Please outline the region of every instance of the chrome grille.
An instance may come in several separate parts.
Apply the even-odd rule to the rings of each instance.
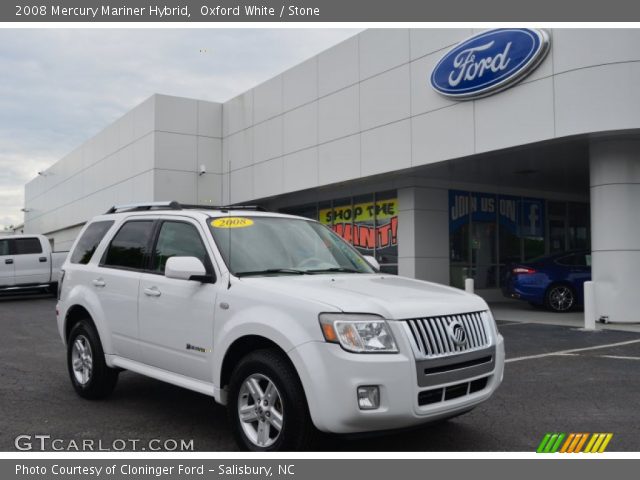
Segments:
[[[406,320],[407,328],[413,341],[414,347],[423,357],[430,357],[443,356],[485,348],[490,345],[490,335],[487,328],[486,312],[474,312],[463,314],[422,318]],[[449,326],[454,320],[458,322],[462,327],[466,335],[466,341],[461,345],[457,345],[449,333]]]

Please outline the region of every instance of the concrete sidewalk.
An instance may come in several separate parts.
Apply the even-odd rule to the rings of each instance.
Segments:
[[[568,326],[576,328],[584,328],[584,312],[580,310],[564,313],[556,313],[550,312],[542,308],[537,308],[530,305],[526,302],[504,298],[498,299],[494,298],[487,299],[496,320],[521,323],[534,323],[539,324]],[[640,333],[640,324],[606,324],[596,323],[596,330],[613,330]]]

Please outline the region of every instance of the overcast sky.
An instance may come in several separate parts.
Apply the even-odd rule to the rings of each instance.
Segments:
[[[21,223],[25,183],[150,95],[160,93],[216,101],[225,101],[294,65],[357,33],[355,29],[197,29],[0,29],[0,232],[5,226]]]

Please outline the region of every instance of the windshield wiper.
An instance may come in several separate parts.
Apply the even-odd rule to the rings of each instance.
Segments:
[[[304,270],[293,269],[289,268],[274,268],[272,269],[259,270],[253,271],[249,271],[237,272],[234,274],[238,277],[260,275],[275,274],[279,273],[294,274],[303,275],[308,273]]]
[[[305,271],[305,272],[310,273],[330,273],[334,272],[347,273],[364,273],[360,271],[355,269],[343,267],[330,267],[332,268],[320,269],[310,269]]]

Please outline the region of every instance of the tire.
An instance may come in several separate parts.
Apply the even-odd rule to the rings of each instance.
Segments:
[[[305,395],[298,374],[287,358],[278,350],[266,349],[253,352],[244,357],[238,364],[231,375],[229,390],[228,412],[234,436],[241,449],[253,451],[290,451],[310,448],[316,430],[311,420]],[[240,409],[244,409],[243,421],[240,415]]]
[[[82,397],[88,399],[101,399],[106,397],[112,392],[116,385],[118,377],[118,370],[110,368],[106,364],[103,349],[96,329],[88,319],[84,319],[76,323],[70,332],[67,344],[67,360],[68,372],[75,391]],[[78,363],[82,364],[79,368]]]
[[[545,296],[545,307],[551,311],[558,313],[565,313],[570,311],[576,306],[576,294],[573,288],[565,284],[553,284],[547,290]]]

